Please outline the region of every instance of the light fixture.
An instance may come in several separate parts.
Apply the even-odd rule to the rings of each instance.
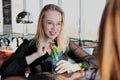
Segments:
[[[24,23],[22,24],[29,23],[33,23],[32,14],[31,16],[30,12],[23,11],[19,13],[16,18],[16,22],[19,23]]]
[[[16,22],[19,23],[25,24],[28,23],[33,23],[33,19],[31,13],[26,11],[25,12],[26,6],[26,0],[23,0],[23,11],[19,13],[16,17]]]

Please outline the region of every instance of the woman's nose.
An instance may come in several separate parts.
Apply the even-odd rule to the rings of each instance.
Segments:
[[[57,29],[57,25],[55,24],[54,23],[52,28],[55,30]]]

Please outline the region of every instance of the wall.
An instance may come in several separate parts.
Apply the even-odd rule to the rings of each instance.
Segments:
[[[105,0],[62,0],[62,7],[65,13],[66,20],[65,20],[66,34],[71,37],[76,38],[82,37],[81,38],[82,40],[86,39],[93,40],[97,40],[98,34],[99,23],[100,21],[102,12],[104,8],[105,2]],[[12,31],[16,33],[23,33],[25,28],[27,27],[28,34],[29,33],[35,33],[36,31],[38,20],[39,15],[42,7],[46,4],[51,3],[58,4],[57,0],[26,0],[26,11],[30,12],[32,14],[33,18],[33,24],[20,24],[16,23],[16,18],[17,14],[24,10],[23,5],[23,1],[25,0],[12,0],[12,26],[13,30]],[[1,1],[3,0],[0,0],[0,22],[1,20],[0,27],[0,32],[2,32],[2,24],[3,26],[1,19],[2,21],[2,12],[1,5],[2,7]],[[43,4],[40,3],[43,1]]]

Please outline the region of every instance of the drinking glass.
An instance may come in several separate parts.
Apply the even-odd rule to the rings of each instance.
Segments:
[[[57,71],[55,70],[57,66],[56,65],[61,59],[62,61],[63,56],[62,58],[62,55],[63,54],[61,50],[58,54],[58,59],[55,58],[53,54],[52,55],[52,72],[53,74],[57,74]]]

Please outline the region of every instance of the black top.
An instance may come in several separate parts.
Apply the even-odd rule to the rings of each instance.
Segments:
[[[25,73],[25,68],[29,66],[32,74],[40,72],[51,72],[52,70],[51,62],[51,58],[49,54],[47,53],[41,57],[37,59],[29,65],[27,63],[25,57],[32,54],[37,51],[36,42],[34,41],[30,42],[32,41],[30,40],[25,39],[23,42],[15,52],[8,60],[4,62],[3,67],[2,65],[0,72],[1,70],[1,75],[3,76],[24,75]],[[70,40],[69,45],[66,50],[64,54],[63,52],[63,58],[64,60],[68,60],[68,57],[73,60],[77,63],[81,62],[85,62],[84,61],[90,64],[90,66],[95,67],[97,67],[96,58],[92,55],[90,55],[84,51],[77,45],[73,42],[71,41]]]

